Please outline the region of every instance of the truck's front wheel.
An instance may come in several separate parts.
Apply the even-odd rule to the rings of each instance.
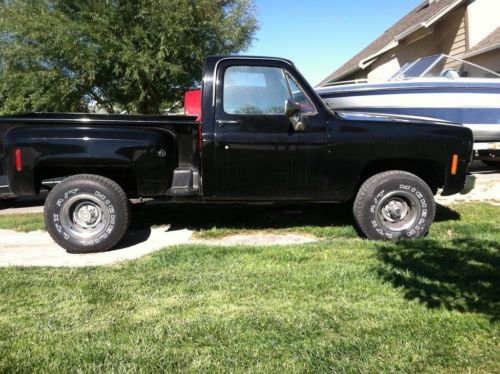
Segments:
[[[127,196],[121,187],[113,181],[101,176],[86,174],[82,174],[69,177],[61,182],[49,193],[44,206],[44,217],[47,230],[55,241],[70,253],[88,253],[109,250],[122,239],[128,227],[130,220],[130,214]]]
[[[365,181],[361,187],[355,199],[353,210],[356,221],[362,232],[370,239],[377,239],[394,240],[406,238],[412,238],[424,236],[428,231],[433,221],[435,213],[435,204],[432,192],[428,185],[420,178],[408,172],[395,170],[381,173],[373,176]]]

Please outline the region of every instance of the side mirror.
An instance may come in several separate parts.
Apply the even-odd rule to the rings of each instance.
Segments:
[[[301,107],[300,103],[293,99],[287,99],[285,106],[285,115],[289,118],[295,132],[305,132],[305,124],[302,122],[300,117]]]
[[[286,100],[285,107],[285,114],[287,117],[291,117],[295,116],[299,114],[301,110],[301,106],[300,103],[295,100],[290,98]]]

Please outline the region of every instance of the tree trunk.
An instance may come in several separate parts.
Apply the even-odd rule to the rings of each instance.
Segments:
[[[138,101],[137,110],[140,114],[160,114],[160,101],[157,96],[149,89],[148,83],[141,83],[141,91],[140,96]]]

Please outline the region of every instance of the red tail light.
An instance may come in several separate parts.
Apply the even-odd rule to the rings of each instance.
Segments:
[[[17,149],[16,148],[15,153],[16,169],[18,172],[22,171],[22,154],[21,149]]]

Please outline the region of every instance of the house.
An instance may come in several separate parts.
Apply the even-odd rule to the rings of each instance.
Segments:
[[[426,0],[390,28],[376,40],[320,82],[318,87],[334,84],[340,82],[366,79],[375,81],[387,79],[406,63],[421,57],[442,53],[478,64],[496,72],[500,72],[500,0]]]

